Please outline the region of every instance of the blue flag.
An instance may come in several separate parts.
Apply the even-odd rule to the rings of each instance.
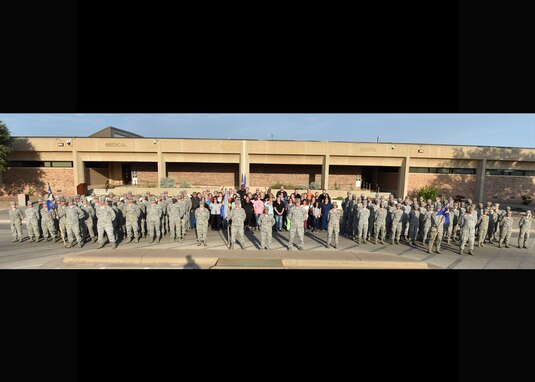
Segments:
[[[53,207],[53,202],[55,199],[49,183],[48,182],[49,195],[48,193],[47,208],[49,212]]]
[[[244,186],[245,189],[246,185],[246,176],[244,172],[243,177],[243,182],[242,182]]]
[[[439,216],[444,215],[445,211],[449,208],[449,203],[442,207],[441,210],[435,215]],[[445,215],[444,225],[445,224],[449,224],[449,215],[450,215],[449,213]]]
[[[228,200],[227,189],[225,189],[223,197],[223,204],[222,213],[222,217],[225,221],[228,216]]]

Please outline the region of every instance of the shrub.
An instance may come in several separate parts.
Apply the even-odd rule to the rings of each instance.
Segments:
[[[160,179],[160,183],[159,183],[161,188],[169,188],[174,187],[175,183],[174,179],[167,177],[165,177]]]
[[[180,187],[183,188],[189,188],[191,187],[190,183],[187,182],[187,181],[183,181],[180,183]]]
[[[308,185],[304,184],[306,185],[298,185],[294,188],[297,188],[299,190],[307,190],[308,187],[309,189]]]
[[[317,190],[321,189],[321,184],[318,182],[311,182],[309,186],[310,189]]]
[[[532,202],[532,198],[531,196],[527,194],[523,194],[521,197],[522,201],[522,204],[527,205],[531,204]]]
[[[156,188],[157,185],[155,184],[157,183],[153,183],[147,182],[147,188]]]
[[[434,201],[437,196],[438,192],[438,191],[437,187],[433,185],[428,185],[430,186],[424,186],[420,188],[417,192],[419,196],[424,198],[425,200],[430,199]]]
[[[341,185],[339,185],[339,184],[335,182],[334,186],[334,190],[339,190],[341,189]]]
[[[278,190],[282,187],[283,187],[287,190],[292,190],[300,187],[301,186],[296,186],[292,184],[288,184],[280,182],[278,182],[276,183],[271,185],[271,189],[274,190]],[[308,186],[305,186],[305,190],[307,187]]]

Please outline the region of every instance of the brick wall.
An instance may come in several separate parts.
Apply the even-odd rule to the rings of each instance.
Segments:
[[[239,164],[209,163],[166,163],[168,177],[169,177],[175,180],[175,185],[178,187],[182,181],[186,181],[191,185],[199,186],[210,185],[233,186],[238,186],[239,178]],[[250,179],[246,182],[250,184]]]
[[[316,165],[276,165],[250,164],[250,180],[247,182],[254,187],[270,187],[274,184],[279,182],[285,184],[290,184],[295,186],[304,185],[308,185],[312,182],[317,182],[321,184],[322,172],[322,166]]]
[[[135,162],[131,164],[131,171],[137,171],[138,179],[138,184],[141,188],[141,186],[146,186],[148,182],[155,184],[159,184],[157,163],[141,163]]]
[[[335,184],[342,189],[348,190],[355,187],[356,175],[362,175],[362,167],[358,166],[336,166],[332,165],[334,166],[329,166],[329,188],[334,190]]]
[[[438,193],[448,196],[462,195],[475,201],[476,185],[476,175],[430,174],[409,173],[408,182],[408,191],[410,195],[414,195],[418,189],[424,186],[433,185],[439,189]]]
[[[483,193],[483,198],[485,201],[498,202],[508,202],[517,204],[521,204],[521,195],[528,192],[535,201],[535,177],[523,176],[497,176],[487,175],[485,178],[485,187]]]
[[[48,182],[54,193],[60,193],[59,189],[63,195],[74,195],[76,191],[74,183],[74,173],[72,168],[10,168],[3,175],[3,183],[0,187],[0,196],[15,195],[21,193],[28,193],[30,187],[35,190],[35,194],[48,195]]]

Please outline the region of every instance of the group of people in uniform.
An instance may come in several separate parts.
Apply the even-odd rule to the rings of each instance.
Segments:
[[[438,197],[433,201],[422,197],[416,198],[395,199],[392,195],[388,198],[382,197],[372,200],[363,196],[358,197],[348,192],[342,204],[343,213],[342,224],[343,234],[358,243],[374,240],[374,244],[385,244],[385,240],[390,240],[391,245],[399,245],[402,238],[412,246],[418,241],[427,246],[429,254],[434,247],[437,253],[441,253],[441,245],[444,239],[448,244],[454,243],[458,244],[460,254],[463,254],[468,243],[468,254],[473,255],[475,242],[480,247],[484,247],[486,243],[498,243],[499,247],[509,248],[510,240],[514,222],[511,208],[501,209],[499,203],[492,204],[491,202],[475,204],[469,199],[464,202],[457,202],[452,199]],[[520,233],[518,241],[518,248],[527,248],[532,219],[531,213],[529,209],[519,222]]]
[[[198,246],[207,246],[207,234],[210,217],[210,204],[206,202],[204,193],[189,195],[184,191],[170,197],[166,191],[158,197],[147,192],[145,196],[134,195],[130,191],[122,196],[111,194],[97,198],[81,196],[59,197],[53,201],[50,211],[46,200],[39,201],[36,206],[30,201],[23,213],[13,201],[9,212],[13,241],[23,242],[22,222],[25,218],[30,242],[62,240],[66,247],[73,247],[75,240],[79,248],[88,242],[98,242],[101,249],[109,241],[114,249],[119,241],[136,242],[148,236],[152,244],[168,235],[170,242],[182,242],[188,231],[195,227]],[[514,223],[510,207],[500,210],[500,203],[473,204],[471,200],[456,203],[453,198],[445,199],[438,197],[434,201],[415,198],[396,199],[392,196],[371,198],[348,193],[338,209],[338,201],[332,201],[332,206],[327,215],[328,227],[327,248],[338,247],[340,234],[360,244],[364,243],[383,244],[389,240],[391,245],[400,245],[400,240],[404,240],[414,247],[419,240],[431,254],[433,248],[440,254],[442,242],[458,244],[461,255],[468,245],[468,253],[473,256],[474,246],[485,247],[485,243],[497,243],[500,248],[508,248]],[[245,250],[244,229],[246,225],[246,214],[242,206],[240,191],[231,190],[222,196],[228,199],[228,210],[225,215],[230,231],[228,242],[229,248],[233,249],[237,243]],[[288,249],[304,249],[305,223],[309,216],[309,207],[303,206],[300,198],[295,198],[289,206],[286,218],[290,226]],[[260,249],[270,250],[275,222],[274,217],[267,205],[258,220],[260,232]],[[518,248],[527,248],[532,219],[530,210],[518,222],[519,229]]]

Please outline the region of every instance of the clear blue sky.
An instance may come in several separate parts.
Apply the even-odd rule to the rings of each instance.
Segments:
[[[273,133],[273,139],[300,140],[376,142],[377,136],[381,137],[381,142],[455,144],[518,147],[535,147],[535,114],[0,114],[0,119],[7,124],[13,136],[87,136],[109,125],[148,137],[218,138],[245,139],[270,139]]]

